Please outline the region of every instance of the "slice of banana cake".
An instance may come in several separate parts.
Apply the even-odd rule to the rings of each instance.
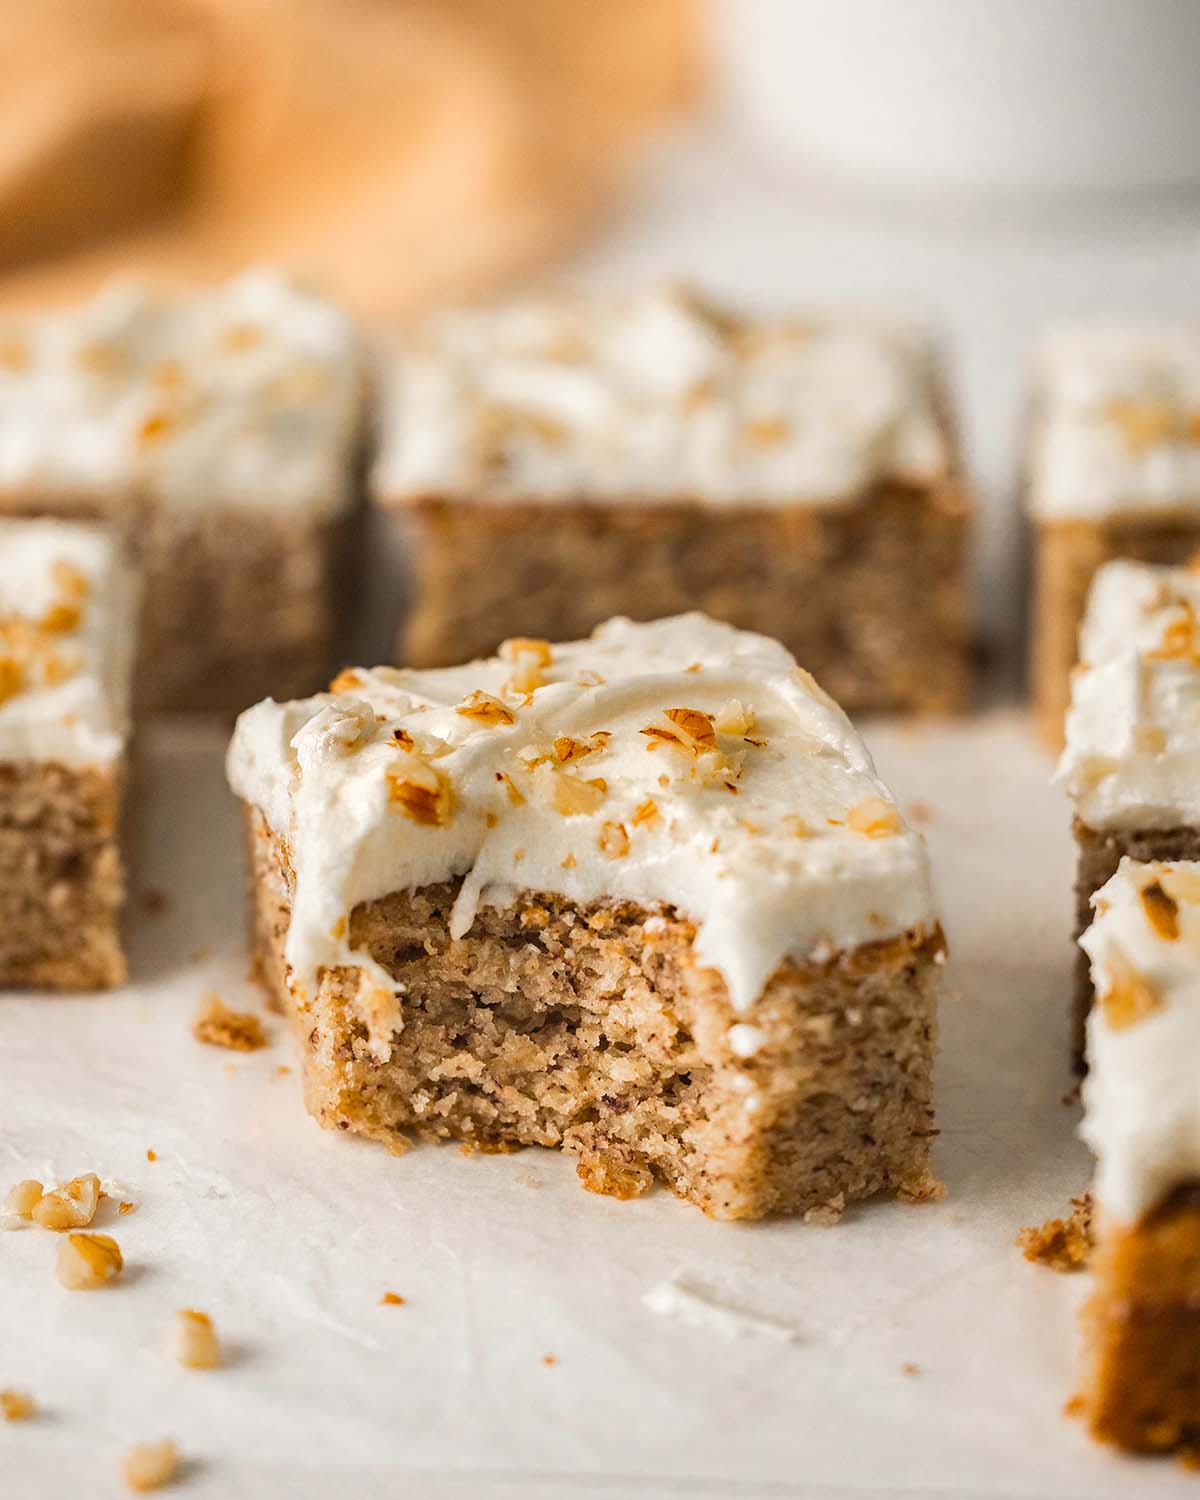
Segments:
[[[111,986],[125,979],[125,963],[117,925],[125,894],[118,834],[128,744],[130,679],[134,641],[135,589],[115,539],[103,529],[65,522],[0,520],[0,986],[79,990]]]
[[[494,658],[444,670],[351,669],[311,700],[261,703],[241,715],[229,753],[229,780],[248,812],[256,959],[302,1042],[308,1106],[322,1123],[403,1147],[412,1134],[497,1148],[540,1143],[574,1152],[586,1187],[622,1197],[639,1194],[657,1178],[719,1219],[805,1211],[835,1218],[848,1201],[883,1192],[911,1198],[931,1197],[932,1064],[944,944],[930,890],[925,845],[906,825],[848,718],[777,642],[692,614],[640,625],[617,617],[577,643],[512,638]]]

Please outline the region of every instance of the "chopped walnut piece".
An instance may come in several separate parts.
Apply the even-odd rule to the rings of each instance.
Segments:
[[[62,1286],[71,1290],[85,1290],[101,1287],[118,1275],[123,1268],[123,1258],[116,1240],[106,1234],[69,1232],[59,1242],[57,1265],[57,1277]]]
[[[172,1324],[171,1341],[174,1356],[180,1364],[193,1369],[215,1369],[221,1362],[220,1348],[211,1317],[204,1312],[189,1308],[176,1311]]]
[[[12,657],[6,655],[0,657],[0,704],[21,693],[24,685],[24,671],[20,663]]]
[[[1113,945],[1109,955],[1110,985],[1099,997],[1105,1018],[1112,1030],[1120,1030],[1143,1021],[1161,1007],[1162,1000],[1153,984],[1143,975],[1138,972],[1120,950]]]
[[[136,440],[142,446],[150,446],[163,438],[170,430],[171,422],[166,413],[160,411],[147,414],[136,429]]]
[[[602,826],[598,842],[601,853],[606,857],[614,860],[627,857],[630,847],[629,833],[621,822],[608,821]]]
[[[736,699],[731,699],[722,705],[715,717],[714,726],[718,732],[743,737],[750,735],[755,730],[756,720],[754,710]]]
[[[647,798],[636,808],[632,816],[631,821],[634,826],[643,826],[652,827],[660,820],[660,813],[657,803],[651,798]]]
[[[1165,401],[1147,400],[1140,401],[1122,398],[1111,401],[1106,408],[1106,415],[1120,428],[1128,448],[1134,453],[1140,453],[1150,447],[1168,440],[1176,435],[1179,426],[1178,415],[1172,406]]]
[[[455,712],[459,715],[486,726],[494,727],[514,724],[515,718],[513,711],[498,698],[477,689],[456,706]]]
[[[55,603],[48,609],[39,622],[39,628],[48,633],[55,634],[64,634],[78,630],[82,617],[80,608],[73,603]]]
[[[1187,600],[1177,601],[1180,613],[1169,621],[1165,627],[1159,646],[1154,650],[1147,653],[1147,659],[1152,661],[1165,660],[1181,660],[1200,665],[1200,642],[1196,612],[1191,602]]]
[[[392,741],[402,749],[411,751],[415,746],[415,740],[411,733],[402,727],[397,727],[392,730]]]
[[[253,1013],[237,1011],[225,1005],[220,996],[214,992],[208,995],[192,1024],[192,1033],[196,1040],[204,1044],[244,1052],[259,1050],[268,1044],[267,1034],[260,1018]]]
[[[1167,941],[1178,940],[1180,932],[1178,903],[1165,891],[1159,880],[1153,880],[1140,889],[1140,900],[1148,923],[1158,936]]]
[[[59,1232],[86,1227],[94,1218],[101,1196],[99,1179],[93,1172],[75,1178],[58,1188],[42,1195],[32,1209],[31,1217],[40,1227]]]
[[[5,1421],[12,1422],[31,1420],[35,1413],[35,1404],[32,1397],[28,1393],[11,1388],[0,1389],[0,1411]]]
[[[387,772],[390,800],[398,806],[404,815],[420,825],[437,827],[445,826],[450,822],[453,808],[453,791],[448,778],[413,753],[405,753],[402,762]]]
[[[596,731],[586,741],[563,735],[556,737],[553,744],[554,757],[561,764],[568,764],[603,750],[611,738],[611,734],[606,731]]]
[[[553,803],[556,811],[566,818],[594,813],[599,807],[607,791],[607,785],[601,777],[588,780],[564,772],[554,775]]]
[[[500,657],[512,665],[513,672],[504,690],[529,695],[543,684],[542,670],[552,664],[552,652],[550,643],[544,639],[534,638],[512,638],[502,642],[499,651]]]
[[[650,740],[649,749],[662,743],[694,757],[717,749],[716,734],[712,717],[703,711],[685,708],[664,709],[663,717],[668,723],[648,726],[639,732]]]
[[[897,809],[883,798],[875,796],[865,798],[848,811],[845,824],[854,831],[873,839],[889,837],[901,832],[903,826]]]
[[[23,1179],[14,1184],[8,1191],[3,1201],[2,1208],[3,1215],[19,1221],[28,1221],[32,1219],[33,1211],[43,1194],[42,1183],[32,1179]]]
[[[122,1461],[121,1470],[125,1482],[134,1492],[149,1492],[165,1487],[176,1477],[179,1467],[179,1454],[176,1444],[169,1438],[159,1442],[136,1445],[128,1450]]]

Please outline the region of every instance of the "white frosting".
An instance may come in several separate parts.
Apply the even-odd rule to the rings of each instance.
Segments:
[[[949,446],[938,413],[931,349],[911,328],[854,321],[809,326],[736,324],[680,291],[657,290],[623,301],[551,300],[441,315],[390,362],[374,489],[385,500],[435,497],[638,500],[687,499],[715,503],[826,503],[858,496],[875,482],[892,479],[928,484],[947,471]]]
[[[102,528],[58,521],[0,519],[0,762],[55,762],[72,767],[108,766],[123,754],[129,731],[129,693],[137,592],[111,533]]]
[[[1168,568],[1116,560],[1099,570],[1093,582],[1080,639],[1081,665],[1074,672],[1064,751],[1058,768],[1084,824],[1097,829],[1165,828],[1200,824],[1200,574],[1188,568]]]
[[[1083,1086],[1084,1118],[1080,1133],[1098,1157],[1094,1192],[1103,1214],[1131,1224],[1161,1201],[1172,1188],[1200,1174],[1200,864],[1192,862],[1140,864],[1125,857],[1115,875],[1091,899],[1097,915],[1079,942],[1089,956],[1097,998],[1088,1019],[1088,1074]],[[1156,885],[1175,909],[1175,937],[1168,921],[1150,919],[1162,902],[1150,904],[1143,891]]]
[[[1119,513],[1146,513],[1200,509],[1200,325],[1144,326],[1097,323],[1065,328],[1047,340],[1041,356],[1029,479],[1030,508],[1042,519],[1096,518]]]
[[[282,705],[268,699],[240,716],[227,761],[230,783],[286,841],[295,878],[287,958],[301,987],[309,988],[322,966],[364,963],[346,944],[346,918],[358,902],[462,876],[451,931],[465,934],[480,903],[503,903],[522,890],[556,893],[582,904],[613,897],[669,905],[697,923],[696,957],[725,976],[735,1007],[748,1009],[784,956],[831,953],[936,923],[923,840],[904,825],[859,736],[839,709],[778,643],[692,614],[648,624],[612,619],[585,641],[555,647],[532,697],[504,690],[514,665],[500,657],[449,670],[361,672],[345,691]],[[395,798],[395,779],[413,776],[413,759],[394,742],[396,729],[413,735],[421,765],[437,772],[453,801],[439,827],[414,822]],[[675,730],[667,709],[695,709],[716,719],[716,748],[698,754],[642,730]],[[476,689],[502,698],[514,722],[485,725],[455,710]],[[555,741],[586,746],[596,733],[610,737],[578,761],[560,762]],[[743,1055],[756,1039],[745,1029],[733,1039]],[[572,798],[572,791],[597,779],[604,783]],[[387,983],[380,971],[368,971],[372,985]]]
[[[5,324],[0,330],[0,489],[45,491],[67,500],[146,492],[167,505],[293,507],[335,511],[352,495],[353,457],[363,416],[363,370],[357,335],[345,314],[273,273],[254,270],[202,294],[163,300],[129,284],[114,284],[82,307]]]

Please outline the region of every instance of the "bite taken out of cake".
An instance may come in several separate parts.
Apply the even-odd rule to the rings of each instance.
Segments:
[[[907,828],[847,717],[779,644],[693,614],[640,625],[616,618],[574,644],[514,638],[494,658],[447,670],[347,670],[325,695],[293,703],[264,702],[241,715],[228,756],[230,782],[246,807],[253,889],[253,941],[259,965],[301,1041],[308,1106],[322,1123],[403,1147],[411,1135],[497,1148],[537,1144],[573,1151],[586,1187],[628,1197],[660,1180],[719,1219],[803,1212],[834,1219],[848,1202],[882,1192],[916,1200],[940,1193],[929,1163],[933,1129],[932,1066],[944,947],[921,838]]]

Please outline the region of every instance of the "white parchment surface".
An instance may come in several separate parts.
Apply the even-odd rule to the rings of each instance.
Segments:
[[[868,728],[882,771],[928,833],[952,951],[938,1084],[944,1204],[853,1208],[838,1227],[716,1224],[662,1192],[625,1204],[584,1193],[569,1160],[546,1152],[466,1158],[454,1147],[420,1147],[403,1158],[319,1129],[305,1116],[284,1025],[271,1017],[272,1047],[247,1056],[198,1045],[189,1023],[210,988],[238,1007],[263,1006],[246,973],[238,818],[221,776],[224,729],[163,727],[146,736],[133,835],[132,986],[105,998],[0,997],[0,1183],[97,1171],[138,1207],[119,1219],[110,1203],[99,1226],[119,1236],[128,1270],[113,1286],[89,1294],[65,1292],[54,1279],[55,1236],[36,1228],[0,1234],[0,1382],[33,1392],[38,1420],[0,1426],[0,1495],[27,1500],[120,1495],[119,1453],[133,1442],[173,1436],[187,1458],[177,1492],[205,1500],[306,1500],[310,1497],[759,1497],[1119,1497],[1193,1494],[1198,1481],[1170,1464],[1132,1463],[1094,1447],[1060,1409],[1074,1387],[1077,1309],[1087,1282],[1027,1265],[1011,1242],[1019,1227],[1060,1211],[1088,1179],[1067,1062],[1072,857],[1066,806],[1023,716],[1003,710],[951,728]],[[195,1373],[169,1356],[169,1317],[183,1305],[210,1312],[229,1355],[225,1369]]]

